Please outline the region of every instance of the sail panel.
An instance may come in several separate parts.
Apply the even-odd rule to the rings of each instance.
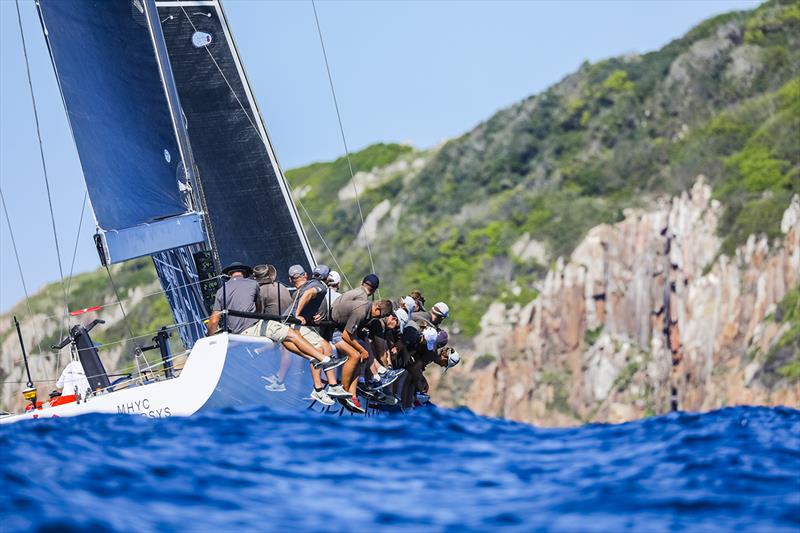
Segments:
[[[209,316],[204,304],[200,286],[200,281],[192,254],[201,250],[197,245],[173,249],[151,255],[157,272],[160,282],[173,314],[182,343],[186,349],[191,349],[196,341],[205,336],[206,328],[204,321]]]
[[[286,279],[289,265],[300,264],[308,268],[313,264],[312,254],[276,159],[221,8],[217,1],[156,1],[173,73],[185,116],[210,232],[212,246],[221,265],[237,261],[251,264],[270,263],[276,266],[281,278]]]
[[[187,208],[177,183],[184,180],[183,165],[155,54],[142,0],[38,0],[39,11],[75,142],[77,146],[85,179],[98,225],[105,231],[125,229],[185,213]],[[189,237],[184,235],[175,242],[162,243],[168,247],[179,246]]]

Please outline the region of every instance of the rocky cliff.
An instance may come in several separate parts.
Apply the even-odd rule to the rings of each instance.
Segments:
[[[690,191],[669,200],[660,200],[650,209],[630,209],[619,224],[594,226],[567,260],[560,258],[538,286],[539,296],[526,305],[507,306],[496,302],[489,307],[463,367],[452,370],[443,381],[433,377],[436,398],[448,405],[465,404],[477,412],[540,424],[568,425],[588,421],[617,422],[669,411],[673,407],[685,410],[707,410],[734,404],[800,405],[800,383],[796,374],[800,353],[792,328],[797,327],[796,288],[800,279],[800,199],[796,195],[782,217],[782,237],[772,240],[753,234],[734,256],[716,255],[720,245],[716,232],[723,206],[712,198],[710,186],[700,177]],[[784,317],[775,317],[783,299],[794,308],[782,310]]]

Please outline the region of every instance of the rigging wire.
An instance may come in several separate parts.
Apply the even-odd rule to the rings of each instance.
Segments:
[[[330,88],[335,108],[342,140],[344,147],[356,201],[361,222],[361,228],[363,232],[372,271],[375,272],[375,267],[371,250],[370,241],[362,209],[350,155],[337,98],[335,90],[328,58],[316,7],[315,0],[311,0],[315,20],[324,60]]]
[[[287,180],[284,181],[291,195],[300,206],[328,252],[348,285],[351,285],[345,272],[341,267],[332,250],[324,238],[308,211]],[[252,127],[261,141],[266,147],[267,141],[262,136],[260,131],[256,125],[234,89],[211,52],[208,47],[204,47],[208,55],[221,75],[227,86]],[[194,32],[198,31],[185,8],[181,5],[181,9]],[[366,228],[364,228],[364,232],[370,259],[370,263],[374,269]],[[345,149],[347,153],[347,158],[350,168],[351,180],[353,177],[353,171],[350,162],[349,152],[347,152],[347,145],[345,139]],[[365,223],[359,202],[359,213],[361,214],[362,228]],[[358,191],[356,190],[356,198],[358,202]],[[342,135],[344,140],[344,133],[342,128]],[[341,118],[340,120],[340,130],[341,128]],[[355,183],[353,179],[354,187]]]
[[[165,290],[163,289],[153,292],[120,300],[113,301],[97,306],[93,306],[93,311],[98,311],[105,308],[117,305],[121,302],[129,302],[137,299],[142,300],[146,298],[163,294],[167,294],[167,292],[172,292],[183,288],[192,286],[197,283],[193,281],[188,283],[174,287]],[[60,318],[60,315],[50,315],[43,317],[46,319]],[[221,278],[223,276],[215,276],[203,281]]]
[[[144,333],[134,337],[126,338],[121,340],[95,344],[95,348],[99,351],[108,349],[116,345],[122,344],[133,340],[151,338],[159,333],[161,329]],[[174,330],[185,326],[194,324],[194,321],[186,321],[188,322],[177,323],[165,326],[166,330]],[[29,357],[36,356],[41,356],[46,357],[50,354],[43,353],[38,354],[29,354]],[[22,358],[11,360],[12,364],[18,364],[23,362]],[[205,316],[200,320],[205,321],[209,319],[209,316]]]
[[[4,196],[2,192],[2,188],[0,186],[0,198],[8,227],[10,235],[11,241],[25,296],[25,301],[29,319],[33,316],[32,310],[30,304],[30,299],[17,247],[9,215]],[[41,354],[42,351],[41,346],[37,337],[36,342],[37,348]]]
[[[70,271],[67,283],[67,287],[66,291],[68,297],[69,295],[74,271],[74,267],[79,243],[80,239],[80,235],[82,227],[82,223],[84,218],[85,208],[87,203],[88,193],[88,188],[84,195],[82,206],[76,238],[71,264]]]
[[[108,265],[106,265],[105,270],[108,276],[109,281],[111,285],[120,307],[125,325],[131,339],[135,338],[132,330],[130,326],[126,312],[121,300],[115,283],[114,282]]]
[[[62,322],[62,335],[66,324],[66,317],[69,311],[68,307],[67,296],[62,263],[57,233],[51,193],[48,175],[44,153],[37,107],[30,70],[29,61],[19,5],[19,0],[15,0],[16,10],[27,74],[27,78],[29,86],[37,133],[41,161],[46,188],[53,234],[58,262],[62,291],[66,313]]]
[[[343,277],[348,286],[352,286],[345,272],[342,268],[333,252],[321,233],[317,226],[314,222],[310,214],[287,180],[286,183],[294,199],[298,203],[317,234],[320,240],[333,260],[334,263]]]

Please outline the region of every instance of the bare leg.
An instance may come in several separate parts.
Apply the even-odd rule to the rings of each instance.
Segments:
[[[290,330],[283,344],[288,349],[301,356],[310,356],[321,361],[325,359],[325,356],[310,343],[300,334],[294,330]]]
[[[312,363],[310,365],[310,370],[311,372],[313,385],[315,389],[323,389],[323,384],[321,378],[321,371],[319,368],[315,368]]]
[[[351,386],[354,382],[354,377],[362,354],[354,347],[346,341],[343,340],[336,344],[337,350],[348,358],[343,367],[342,376],[342,385],[347,390],[351,390]]]
[[[289,351],[301,357],[310,361],[314,361],[314,358],[302,352],[292,341],[287,340],[283,342],[283,347]]]
[[[293,359],[289,352],[285,349],[281,349],[281,359],[279,369],[276,375],[277,375],[279,381],[283,382],[291,366]]]

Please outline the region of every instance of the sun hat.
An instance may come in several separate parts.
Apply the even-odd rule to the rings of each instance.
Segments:
[[[306,273],[305,269],[300,265],[296,264],[291,266],[288,271],[288,274],[290,279],[302,276]]]
[[[253,278],[261,284],[269,284],[274,282],[276,278],[277,274],[277,270],[275,266],[270,264],[266,265],[262,264],[263,265],[256,265],[253,270]]]
[[[366,284],[373,288],[373,289],[377,290],[379,286],[379,279],[377,275],[372,273],[364,277],[361,284]]]
[[[224,275],[229,275],[236,271],[243,272],[245,277],[249,277],[253,272],[253,268],[240,262],[233,262],[221,270]]]
[[[322,280],[326,280],[330,273],[330,269],[327,265],[319,264],[313,269],[312,277],[317,278]]]
[[[401,308],[394,311],[394,315],[396,316],[398,320],[400,333],[402,333],[407,325],[409,321],[409,314],[403,309]]]

